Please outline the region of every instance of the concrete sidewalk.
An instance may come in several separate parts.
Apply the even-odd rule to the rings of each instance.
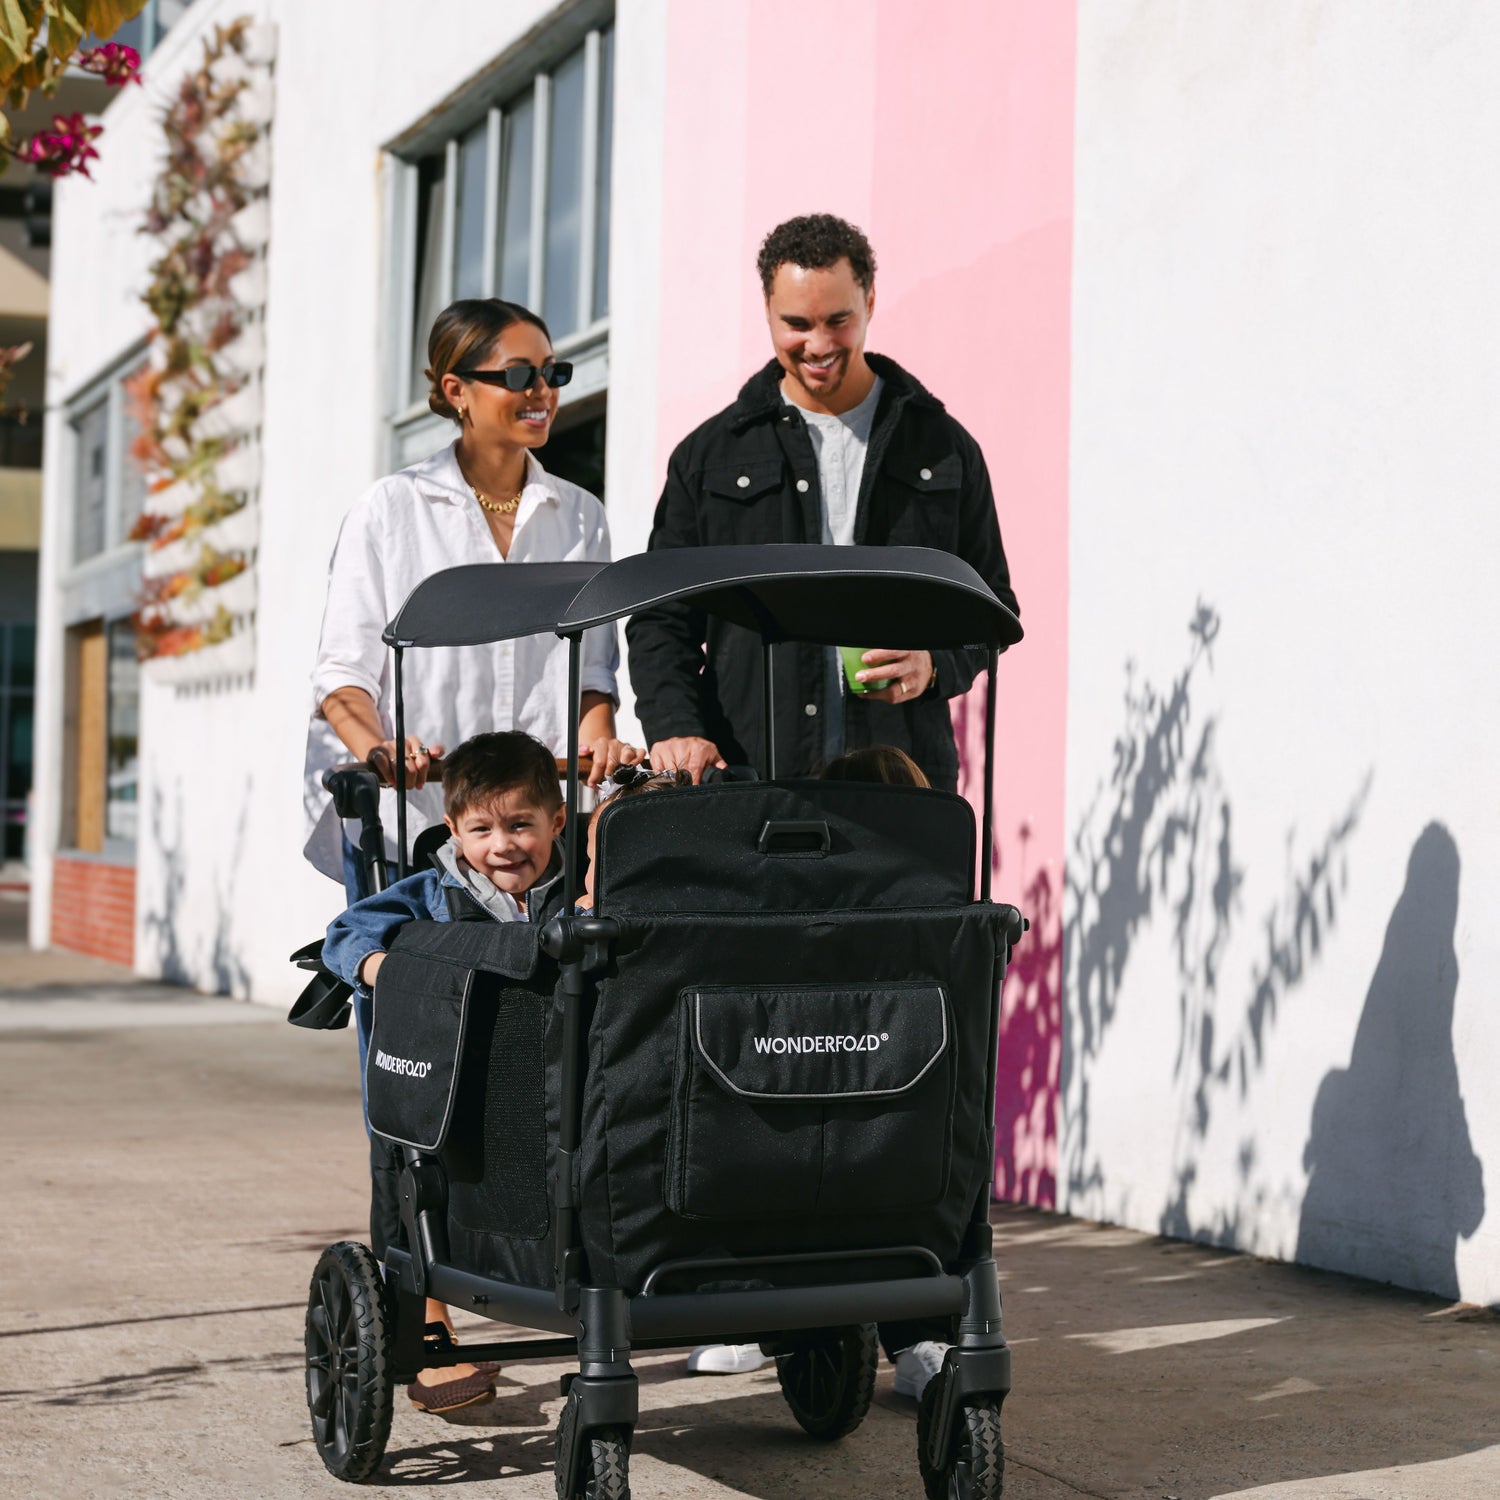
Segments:
[[[0,1470],[7,1496],[294,1497],[343,1493],[322,1469],[310,1440],[301,1376],[301,1318],[308,1277],[324,1244],[364,1234],[364,1153],[351,1034],[296,1032],[264,1009],[158,991],[116,971],[88,976],[71,960],[0,953],[0,1128],[7,1147],[0,1283]],[[995,1214],[1016,1389],[1005,1407],[1009,1497],[1075,1496],[1444,1499],[1500,1495],[1500,1325],[1493,1315],[1363,1283],[1010,1207]],[[641,1358],[643,1413],[631,1469],[636,1496],[918,1497],[914,1404],[895,1396],[883,1366],[873,1411],[857,1433],[830,1447],[806,1440],[783,1407],[773,1370],[729,1378],[685,1378],[680,1354]],[[416,1412],[401,1398],[378,1489],[461,1485],[466,1494],[548,1497],[559,1366],[517,1364],[502,1371],[497,1401],[444,1420]]]

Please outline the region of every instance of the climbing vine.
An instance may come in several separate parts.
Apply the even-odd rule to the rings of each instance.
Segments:
[[[266,128],[243,105],[252,77],[243,65],[250,20],[243,17],[206,38],[201,64],[183,77],[161,119],[167,149],[141,228],[162,243],[143,299],[152,316],[149,359],[126,383],[126,395],[138,432],[131,451],[145,472],[149,499],[130,536],[156,552],[193,539],[247,507],[251,485],[226,460],[249,439],[243,425],[225,417],[226,404],[246,387],[252,362],[241,347],[254,313],[239,284],[256,259],[257,245],[244,229],[245,212],[263,192],[249,158]],[[234,628],[234,616],[221,606],[206,620],[184,621],[180,605],[243,574],[250,564],[247,549],[201,546],[195,559],[179,547],[167,572],[148,565],[135,619],[138,653],[143,659],[181,654],[225,640]]]

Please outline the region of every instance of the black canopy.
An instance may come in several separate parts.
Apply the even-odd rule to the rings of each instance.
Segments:
[[[582,587],[608,565],[596,562],[530,563],[494,562],[453,567],[434,574],[416,585],[382,636],[388,646],[455,646],[484,644],[555,631],[557,622]]]
[[[673,601],[688,600],[710,613],[757,631],[770,640],[795,640],[818,644],[865,643],[871,646],[913,647],[1008,646],[1022,639],[1020,624],[969,565],[950,553],[928,548],[836,546],[798,543],[670,549],[626,558],[606,569],[581,590],[557,628],[567,634]]]
[[[443,570],[417,585],[385,632],[387,644],[407,646],[468,645],[552,632],[567,635],[673,601],[689,600],[708,612],[760,632],[766,639],[909,648],[1008,646],[1023,638],[1020,624],[967,563],[941,550],[905,547],[836,547],[812,543],[668,549],[630,557],[615,563],[479,564]]]

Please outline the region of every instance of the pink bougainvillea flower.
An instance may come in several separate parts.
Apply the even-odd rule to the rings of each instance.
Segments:
[[[77,66],[83,70],[100,75],[108,87],[123,87],[132,82],[141,83],[140,69],[141,61],[138,51],[130,46],[111,42],[82,52],[76,59]]]
[[[55,178],[75,173],[90,177],[86,162],[99,156],[90,142],[102,132],[102,126],[87,124],[80,112],[68,116],[54,115],[52,130],[39,132],[16,152],[18,159],[28,163],[44,174]]]

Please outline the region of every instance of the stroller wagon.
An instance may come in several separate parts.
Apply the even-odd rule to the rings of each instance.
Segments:
[[[544,925],[414,922],[403,928],[380,973],[367,1079],[371,1129],[399,1151],[401,1231],[380,1255],[349,1241],[325,1250],[313,1278],[306,1327],[308,1395],[318,1452],[337,1478],[364,1480],[378,1468],[390,1430],[394,1386],[428,1365],[481,1359],[576,1358],[556,1432],[556,1490],[561,1499],[627,1497],[629,1448],[639,1406],[631,1353],[708,1342],[760,1341],[796,1419],[814,1438],[838,1439],[859,1425],[872,1399],[878,1321],[949,1319],[953,1346],[919,1405],[917,1457],[928,1496],[998,1497],[1004,1476],[999,1412],[1011,1380],[989,1224],[1000,984],[1023,917],[990,899],[991,768],[998,650],[1020,639],[1020,625],[962,560],[927,549],[785,545],[668,550],[607,564],[480,565],[446,570],[417,587],[385,633],[394,653],[397,743],[404,738],[400,667],[405,650],[555,632],[569,641],[571,700],[564,914]],[[764,776],[630,799],[607,811],[598,830],[594,912],[573,916],[578,867],[578,705],[581,632],[644,609],[685,603],[763,641]],[[962,798],[921,788],[777,778],[772,727],[777,643],[850,641],[988,649],[985,804],[977,901],[975,815]],[[430,1355],[423,1342],[426,1296],[542,1335]],[[369,770],[331,773],[343,814],[364,803],[371,873],[385,876]],[[293,1011],[302,1024],[342,1024],[348,1014],[323,975]],[[398,766],[398,849],[407,849]]]

